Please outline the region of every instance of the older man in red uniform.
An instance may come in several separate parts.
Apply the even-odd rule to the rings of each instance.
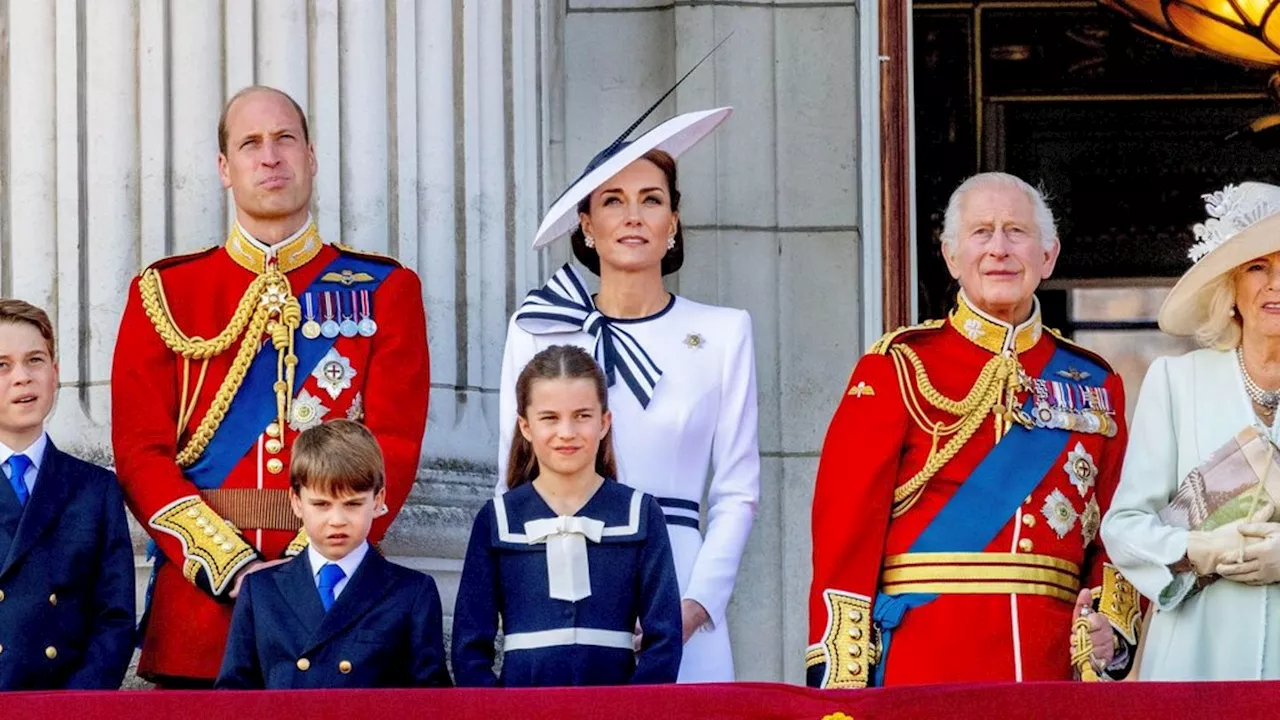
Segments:
[[[886,335],[858,362],[827,435],[820,462],[813,511],[813,582],[810,595],[810,642],[806,662],[809,685],[832,688],[966,681],[1066,680],[1079,673],[1117,678],[1126,672],[1137,641],[1140,611],[1136,592],[1108,564],[1097,530],[1118,481],[1126,439],[1122,381],[1103,360],[1042,327],[1035,289],[1052,271],[1059,248],[1052,217],[1038,192],[1015,177],[992,173],[969,179],[951,198],[943,236],[945,261],[962,288],[950,317]]]
[[[305,549],[307,539],[288,502],[290,448],[296,433],[330,418],[361,419],[377,437],[386,458],[387,505],[369,537],[378,541],[404,502],[416,475],[427,413],[429,374],[424,312],[419,277],[390,259],[323,243],[309,213],[316,162],[303,111],[291,98],[277,90],[256,86],[230,99],[219,123],[219,173],[235,199],[237,221],[222,246],[154,263],[133,283],[119,333],[113,368],[113,441],[118,473],[131,509],[158,547],[138,673],[171,688],[210,686],[220,667],[235,596],[243,576]]]

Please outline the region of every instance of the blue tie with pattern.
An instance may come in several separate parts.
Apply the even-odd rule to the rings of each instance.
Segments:
[[[336,585],[345,577],[345,573],[337,564],[327,563],[320,568],[318,588],[323,608],[327,612],[334,603],[336,598],[335,591]]]
[[[30,495],[24,478],[25,474],[32,464],[31,460],[23,454],[18,453],[10,456],[8,463],[10,469],[9,478],[9,483],[18,500],[20,506],[25,506]]]

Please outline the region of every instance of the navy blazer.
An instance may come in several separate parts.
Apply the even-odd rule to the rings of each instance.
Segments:
[[[61,452],[49,441],[32,494],[23,509],[6,487],[0,515],[17,522],[13,533],[7,521],[0,521],[0,626],[0,688],[10,690],[83,689],[118,689],[127,670],[135,643],[135,568],[123,497],[114,473]]]
[[[390,563],[371,547],[328,612],[323,609],[307,551],[299,554],[289,562],[246,576],[236,603],[225,655],[214,687],[234,689],[343,688],[385,688],[453,685],[445,666],[441,602],[434,580],[428,575]]]
[[[654,497],[608,479],[576,514],[603,522],[605,526],[600,542],[586,542],[591,595],[575,602],[550,597],[546,543],[530,543],[525,533],[526,521],[557,517],[529,482],[488,502],[475,518],[454,611],[453,638],[453,670],[459,686],[553,686],[675,683],[682,654],[682,622],[679,590],[663,512]],[[504,635],[504,651],[500,678],[493,672],[499,618]],[[633,635],[638,621],[643,630],[639,652],[634,649]]]

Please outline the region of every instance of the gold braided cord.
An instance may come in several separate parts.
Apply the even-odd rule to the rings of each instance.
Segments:
[[[1077,616],[1073,621],[1071,647],[1071,664],[1084,682],[1096,682],[1100,680],[1099,676],[1093,664],[1092,657],[1094,649],[1090,632],[1089,616]]]
[[[896,518],[908,511],[917,502],[929,480],[968,442],[981,426],[987,415],[1002,405],[1002,399],[1014,400],[1018,386],[1019,368],[1016,358],[1010,355],[995,355],[983,368],[969,393],[961,400],[948,399],[931,384],[919,356],[906,345],[896,345],[888,350],[894,361],[900,391],[912,420],[932,438],[932,444],[924,466],[909,480],[895,488],[892,515]],[[958,417],[951,425],[931,421],[923,409],[921,399],[931,407]],[[939,441],[944,437],[950,437],[940,449]],[[1004,416],[997,411],[997,420]]]
[[[239,349],[210,406],[186,444],[178,453],[175,460],[179,467],[188,468],[201,456],[223,421],[248,372],[264,334],[268,334],[278,354],[277,380],[273,387],[277,402],[277,418],[283,428],[288,415],[297,360],[294,350],[294,333],[301,324],[302,314],[300,303],[292,294],[288,278],[274,265],[248,285],[228,326],[211,340],[186,335],[177,326],[170,311],[158,271],[150,269],[144,272],[139,285],[145,311],[166,346],[184,359],[183,395],[178,420],[179,436],[189,423],[203,385],[209,359],[227,351],[239,337]],[[204,362],[194,394],[187,398],[190,360],[200,360]]]
[[[176,326],[169,308],[159,272],[153,268],[149,268],[141,275],[139,287],[145,311],[161,338],[169,349],[185,358],[201,360],[216,356],[227,350],[244,332],[260,303],[260,298],[272,279],[272,274],[264,274],[255,279],[246,289],[228,326],[213,339],[206,340],[197,336],[188,337]]]

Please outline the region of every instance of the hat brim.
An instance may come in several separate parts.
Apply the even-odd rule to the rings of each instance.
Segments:
[[[1172,335],[1193,336],[1206,319],[1208,300],[1206,291],[1210,283],[1249,261],[1280,251],[1280,212],[1269,216],[1247,227],[1207,254],[1181,277],[1163,303],[1158,314],[1158,323],[1161,330]]]
[[[577,209],[578,203],[611,177],[652,150],[661,150],[676,158],[694,146],[726,120],[734,112],[730,106],[710,110],[687,113],[670,119],[647,132],[578,180],[553,204],[544,217],[533,242],[533,249],[539,249],[573,230],[578,224]]]

